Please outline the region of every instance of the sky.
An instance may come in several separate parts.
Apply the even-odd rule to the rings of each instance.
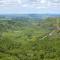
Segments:
[[[0,0],[0,14],[31,14],[29,13],[34,14],[42,14],[46,13],[55,14],[60,14],[60,0]]]

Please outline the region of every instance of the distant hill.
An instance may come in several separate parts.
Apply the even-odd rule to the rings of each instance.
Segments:
[[[32,19],[36,20],[43,19],[49,17],[60,17],[60,14],[3,14],[5,15],[0,15],[0,20],[4,20],[9,19],[7,20],[16,19]]]

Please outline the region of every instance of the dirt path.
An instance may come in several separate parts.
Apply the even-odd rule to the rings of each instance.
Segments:
[[[52,32],[48,33],[39,40],[42,40],[48,37],[48,36],[52,36],[55,31],[54,29]]]

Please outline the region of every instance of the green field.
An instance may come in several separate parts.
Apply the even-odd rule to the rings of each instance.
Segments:
[[[37,20],[27,20],[29,19],[23,20],[0,20],[0,60],[60,60],[60,30],[58,29],[57,28],[57,21],[56,23],[57,18],[45,18],[47,19]],[[60,18],[57,19],[60,21]],[[59,25],[60,27],[60,22]]]

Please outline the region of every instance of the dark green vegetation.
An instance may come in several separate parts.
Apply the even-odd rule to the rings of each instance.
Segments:
[[[56,23],[57,18],[46,18],[48,19],[40,20],[27,20],[29,19],[23,20],[0,20],[0,60],[60,60],[60,32],[57,28],[56,25],[57,27],[57,21]],[[58,18],[59,19],[60,21],[60,18]]]

